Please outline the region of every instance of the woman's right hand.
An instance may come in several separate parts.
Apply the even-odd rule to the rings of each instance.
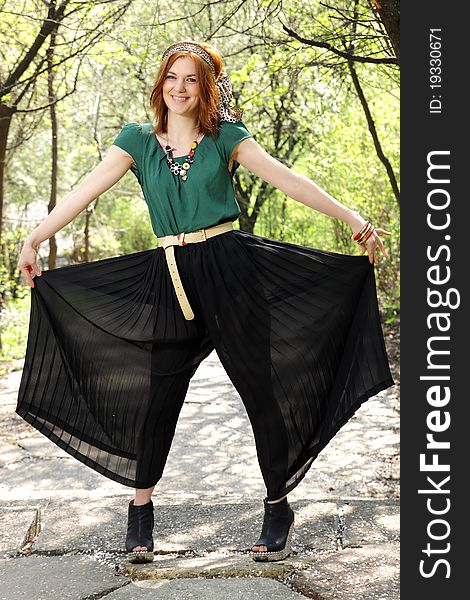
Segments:
[[[34,288],[33,276],[41,276],[41,270],[36,261],[37,257],[37,251],[31,242],[27,240],[24,244],[18,262],[18,267],[26,280],[27,284],[32,288]]]

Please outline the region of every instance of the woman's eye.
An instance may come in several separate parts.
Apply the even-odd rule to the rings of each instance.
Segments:
[[[190,78],[188,81],[192,83],[194,83],[197,81],[193,78]],[[167,78],[173,78],[175,77],[171,75],[167,75]]]

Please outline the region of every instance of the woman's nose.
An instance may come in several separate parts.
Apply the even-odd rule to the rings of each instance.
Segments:
[[[176,91],[184,91],[185,89],[184,80],[177,80],[175,83],[175,87]]]

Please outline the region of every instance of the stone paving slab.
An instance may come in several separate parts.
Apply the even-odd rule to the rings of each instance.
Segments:
[[[198,554],[216,551],[246,552],[258,538],[261,528],[263,513],[261,502],[224,504],[209,504],[161,505],[154,499],[155,526],[154,531],[155,549],[157,553],[179,553],[192,552]],[[88,551],[123,552],[127,517],[127,503],[120,497],[84,501],[80,500],[51,500],[41,508],[41,531],[34,545],[34,552],[53,554],[65,551]],[[336,542],[337,504],[332,502],[314,502],[306,500],[290,503],[297,514],[292,547],[299,551],[304,551],[335,548]]]
[[[15,406],[16,402],[15,396],[19,388],[22,374],[22,370],[12,370],[7,376],[1,379],[0,386],[0,414],[10,411]]]
[[[349,548],[319,558],[306,569],[295,573],[289,579],[289,583],[297,590],[316,600],[396,600],[400,599],[399,570],[399,543],[382,543],[380,544],[368,544],[361,548]]]
[[[247,556],[229,556],[216,553],[194,558],[158,556],[152,564],[144,565],[121,564],[121,569],[107,559],[99,559],[104,553],[94,555],[32,556],[0,561],[2,576],[0,600],[20,600],[24,598],[39,600],[78,600],[91,597],[105,597],[115,600],[150,598],[169,600],[207,599],[218,597],[243,600],[266,598],[283,600],[305,597],[321,600],[399,600],[399,549],[397,543],[381,543],[358,548],[323,552],[316,556],[310,555],[301,562],[293,557],[277,563],[256,563]],[[279,579],[289,586],[281,584]]]
[[[0,503],[0,534],[4,543],[3,550],[15,550],[23,540],[38,510],[40,533],[34,544],[34,551],[42,553],[100,550],[119,553],[124,550],[128,498],[117,496],[91,499],[61,498],[38,503],[34,501]],[[172,498],[154,497],[155,528],[154,533],[156,553],[179,553],[192,552],[197,554],[220,551],[243,552],[249,549],[260,533],[263,511],[261,502],[231,499],[212,501],[208,498],[191,500],[186,498],[184,503],[170,504]],[[290,502],[296,514],[293,545],[294,552],[306,552],[364,545],[379,542],[397,541],[399,537],[399,503],[395,500],[361,500],[314,501],[306,499]],[[11,538],[11,524],[13,517],[20,526]]]
[[[97,495],[114,495],[119,492],[131,498],[133,494],[132,488],[121,486],[101,475],[87,466],[72,458],[40,458],[28,456],[21,461],[10,464],[0,472],[0,498],[11,502],[26,499],[33,499],[46,501],[52,497],[61,497],[65,499],[71,497],[82,498],[93,497]],[[45,441],[52,446],[52,442]]]
[[[400,526],[399,503],[393,500],[383,500],[375,506],[371,512],[369,503],[361,500],[351,500],[346,503],[342,503],[339,507],[339,511],[344,529],[342,537],[342,543],[343,547],[351,547],[390,541],[399,541],[400,537]]]
[[[258,577],[275,578],[287,575],[297,566],[304,567],[303,563],[295,558],[274,562],[255,562],[249,554],[230,555],[219,552],[213,552],[202,556],[188,558],[183,556],[165,555],[166,556],[156,555],[152,563],[140,564],[135,564],[123,561],[120,566],[121,571],[136,580],[193,578],[236,577]]]
[[[129,584],[129,578],[115,573],[108,565],[104,565],[88,556],[64,556],[57,557],[30,556],[0,561],[1,581],[0,600],[80,600],[94,594],[101,594]]]
[[[220,598],[224,600],[299,600],[306,597],[294,591],[282,583],[271,579],[259,578],[240,578],[197,579],[193,578],[189,579],[162,580],[135,582],[106,596],[106,600],[144,600],[148,599],[157,600],[211,600]]]
[[[5,467],[8,465],[19,462],[28,457],[28,453],[22,448],[19,445],[5,442],[0,440],[0,466]]]
[[[17,442],[18,447],[26,452],[29,457],[44,458],[71,458],[69,454],[53,443],[47,438],[45,436],[37,434],[29,437],[23,437],[19,440]]]
[[[0,505],[0,557],[5,558],[20,551],[29,536],[33,538],[36,531],[35,525],[37,512],[39,506],[37,502],[33,501],[27,501],[23,502],[17,502],[8,505],[4,504]],[[30,531],[30,536],[27,535]]]

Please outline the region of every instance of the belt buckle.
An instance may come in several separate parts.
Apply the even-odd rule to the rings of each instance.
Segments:
[[[178,245],[180,246],[184,246],[188,244],[185,241],[184,243],[185,232],[180,233],[176,234],[178,241]]]
[[[202,230],[201,228],[202,237],[203,241],[207,241],[206,229],[204,227]]]

